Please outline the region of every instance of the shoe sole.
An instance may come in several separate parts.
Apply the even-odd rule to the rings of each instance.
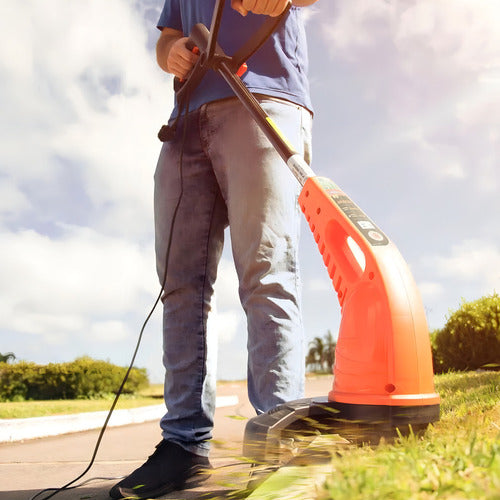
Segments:
[[[205,466],[193,466],[189,471],[189,475],[183,480],[166,484],[155,490],[144,491],[138,494],[136,490],[123,488],[118,488],[123,499],[129,499],[133,500],[138,499],[145,499],[154,498],[175,491],[195,487],[206,481],[210,476],[210,470],[212,469]]]

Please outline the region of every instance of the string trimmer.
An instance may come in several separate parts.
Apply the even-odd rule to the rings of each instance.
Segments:
[[[280,444],[299,434],[337,433],[356,440],[376,440],[381,436],[392,436],[422,429],[439,419],[439,396],[435,393],[429,333],[423,306],[416,285],[407,265],[395,246],[384,233],[332,180],[317,176],[289,142],[238,77],[244,70],[243,64],[265,41],[288,11],[277,18],[267,18],[259,32],[232,57],[227,56],[216,42],[225,0],[217,0],[210,30],[203,24],[194,25],[188,41],[199,53],[198,62],[185,82],[176,81],[177,100],[181,103],[208,70],[214,70],[222,76],[274,146],[302,187],[299,202],[326,266],[341,308],[341,321],[336,350],[333,387],[327,396],[290,401],[252,419],[246,424],[243,453],[255,461],[270,462],[279,459]]]

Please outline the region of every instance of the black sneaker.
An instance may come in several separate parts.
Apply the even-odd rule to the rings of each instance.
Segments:
[[[143,499],[156,497],[177,490],[194,486],[208,479],[209,475],[208,470],[212,468],[207,457],[197,455],[170,441],[164,440],[156,446],[155,451],[144,464],[114,486],[109,493],[110,497],[114,499],[131,498]]]

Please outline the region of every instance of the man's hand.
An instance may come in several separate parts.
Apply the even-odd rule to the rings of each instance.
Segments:
[[[188,40],[188,37],[183,37],[173,43],[168,53],[167,64],[168,72],[173,74],[180,79],[185,79],[196,63],[199,56],[197,55],[187,48],[186,44]]]
[[[285,9],[290,0],[231,0],[231,7],[245,17],[249,12],[253,12],[255,14],[261,14],[273,17],[279,16]]]
[[[197,61],[199,56],[193,53],[186,45],[188,38],[183,36],[182,32],[168,28],[164,28],[161,34],[156,47],[157,57],[157,61],[161,68],[181,79],[185,79]]]

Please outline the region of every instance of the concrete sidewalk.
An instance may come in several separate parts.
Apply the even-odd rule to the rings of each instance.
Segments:
[[[93,430],[21,442],[0,444],[0,500],[29,500],[42,489],[61,486],[72,480],[85,470],[91,458],[99,430]],[[214,436],[212,443],[211,461],[215,471],[207,482],[196,488],[166,495],[163,499],[229,499],[234,491],[245,487],[249,476],[250,466],[241,461],[241,449],[244,429],[247,419],[253,417],[255,413],[248,400],[246,392],[246,383],[222,383],[218,388],[218,396],[238,397],[238,404],[216,408]],[[127,474],[144,462],[161,438],[158,421],[107,428],[93,467],[78,483],[91,478],[114,478],[95,481],[74,490],[69,490],[56,495],[57,500],[79,499],[96,500],[109,500],[108,491],[118,478]],[[306,384],[306,396],[319,396],[327,394],[332,384],[332,377],[309,377]],[[36,500],[45,498],[49,493],[38,496]]]
[[[0,419],[0,443],[13,442],[37,438],[46,437],[101,428],[104,424],[109,411],[102,411],[65,415],[16,419]],[[126,425],[157,421],[165,414],[165,405],[161,404],[129,409],[114,410],[108,423],[108,427],[114,427]],[[237,406],[238,398],[235,394],[225,396],[217,396],[216,407]]]

